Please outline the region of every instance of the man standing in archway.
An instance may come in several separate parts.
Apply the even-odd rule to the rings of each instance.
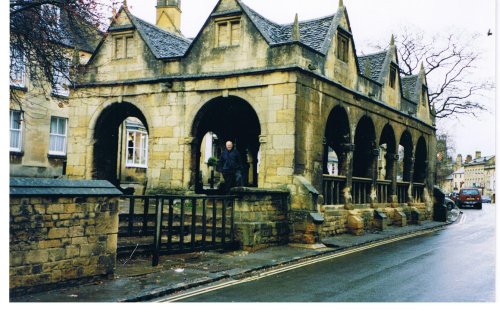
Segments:
[[[240,155],[236,148],[234,148],[232,141],[226,141],[226,148],[223,152],[220,158],[217,166],[217,170],[223,174],[224,180],[224,190],[225,194],[228,194],[231,188],[237,186],[242,186],[242,180],[241,167],[242,167]]]

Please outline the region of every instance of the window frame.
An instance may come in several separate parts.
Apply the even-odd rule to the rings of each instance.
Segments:
[[[54,17],[54,25],[49,24],[49,28],[50,27],[54,26],[56,30],[60,30],[61,28],[61,11],[60,7],[49,3],[45,3],[47,4],[42,4],[40,7],[41,12],[41,16],[46,19]]]
[[[220,18],[215,21],[216,25],[215,30],[216,28],[216,32],[215,41],[216,41],[215,46],[218,48],[236,47],[241,45],[242,39],[242,27],[241,16],[233,17]],[[222,25],[225,25],[227,33],[228,40],[226,45],[221,45],[220,37],[220,30]],[[234,36],[235,31],[233,27],[237,24],[239,25],[238,31],[237,42],[235,43],[236,36]]]
[[[10,137],[12,136],[12,132],[14,131],[18,132],[18,143],[19,141],[18,147],[13,147],[10,142],[9,144],[9,151],[12,152],[22,152],[23,150],[23,124],[24,126],[23,119],[23,115],[22,111],[18,110],[12,110],[11,108],[9,115],[10,119],[9,120],[9,133]],[[19,128],[17,129],[13,128],[13,117],[14,119],[13,113],[16,113],[14,112],[19,113]]]
[[[393,64],[390,65],[389,76],[389,87],[395,89],[396,85],[397,75],[397,69],[395,65]]]
[[[10,86],[14,87],[25,88],[26,86],[26,54],[20,49],[11,46],[10,51]],[[17,61],[20,61],[20,65],[18,69],[17,67]],[[18,75],[20,78],[18,83],[17,81]],[[15,73],[12,69],[16,69]],[[13,72],[16,76],[14,78]],[[13,81],[13,78],[17,79]],[[17,53],[20,55],[15,55]],[[15,65],[13,68],[13,63]],[[16,62],[13,62],[14,59]]]
[[[133,32],[126,33],[122,33],[113,35],[113,39],[112,41],[113,45],[112,50],[112,59],[115,60],[131,59],[137,56],[137,43],[136,38]],[[129,55],[128,42],[132,42],[134,46],[134,53],[131,55]],[[122,43],[122,52],[118,54],[118,45],[117,43],[120,39]]]
[[[64,117],[52,116],[51,116],[49,128],[49,155],[58,156],[66,156],[67,154],[67,149],[68,129],[68,123],[69,119]],[[58,121],[56,125],[59,125],[59,121],[65,121],[64,134],[54,133],[52,131],[52,122],[54,118]],[[52,150],[51,148],[52,146],[53,138],[63,138],[63,151],[56,150]],[[57,126],[56,127],[56,132],[59,127]]]
[[[348,63],[349,57],[349,52],[350,40],[348,35],[342,33],[342,32],[338,31],[337,34],[337,59],[345,63]]]
[[[148,157],[149,141],[149,137],[148,132],[144,129],[128,129],[127,127],[126,132],[126,151],[125,167],[130,168],[148,168]],[[144,135],[144,142],[141,141],[142,146],[138,149],[135,145],[136,141],[136,135]],[[135,162],[134,156],[136,151],[140,151],[139,162]],[[134,146],[130,147],[128,139],[131,134],[133,138],[132,142]],[[129,159],[129,151],[132,147],[132,160]]]
[[[70,87],[71,83],[70,76],[70,59],[60,59],[57,63],[53,73],[52,94],[56,96],[68,97],[70,93]],[[59,69],[63,69],[63,72]],[[64,87],[66,84],[66,88]]]

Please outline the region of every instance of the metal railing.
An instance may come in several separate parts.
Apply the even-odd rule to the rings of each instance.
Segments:
[[[234,196],[186,196],[158,195],[156,196],[124,196],[123,208],[119,217],[119,243],[118,252],[126,252],[135,247],[135,249],[140,246],[142,250],[151,253],[153,257],[153,266],[157,266],[160,255],[222,249],[223,250],[232,249],[236,247],[234,223]]]

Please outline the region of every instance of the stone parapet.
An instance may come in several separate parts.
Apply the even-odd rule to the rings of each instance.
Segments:
[[[288,223],[287,219],[289,203],[289,191],[280,189],[266,189],[258,188],[238,187],[231,190],[232,194],[236,195],[235,206],[235,219],[236,235],[245,250],[254,250],[273,245],[287,244],[288,240]]]

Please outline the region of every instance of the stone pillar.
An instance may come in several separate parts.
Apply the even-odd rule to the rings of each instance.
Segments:
[[[410,203],[414,202],[413,195],[413,191],[412,193],[413,188],[414,176],[414,172],[415,158],[413,155],[410,160],[410,168],[409,175],[410,175],[409,179],[410,185],[409,183],[408,196],[408,202]]]
[[[378,148],[374,148],[371,152],[372,152],[372,173],[371,178],[372,178],[370,194],[370,203],[373,208],[378,202],[377,195],[377,190],[378,168],[378,156],[380,155],[380,151]]]
[[[397,154],[393,154],[387,153],[386,156],[388,172],[390,168],[390,177],[391,181],[390,190],[389,201],[393,206],[397,206],[398,202],[397,191],[397,162],[399,159],[399,155]]]
[[[352,196],[351,192],[352,188],[353,166],[353,157],[355,146],[356,145],[348,143],[350,144],[342,144],[344,154],[343,167],[346,171],[345,175],[346,177],[346,184],[344,190],[342,191],[343,199],[344,204],[347,209],[352,209]]]

